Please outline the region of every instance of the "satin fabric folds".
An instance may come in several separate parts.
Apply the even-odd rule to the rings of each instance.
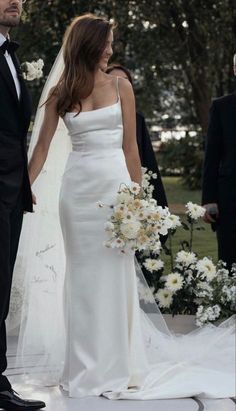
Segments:
[[[103,244],[106,238],[103,226],[112,210],[108,207],[99,208],[98,201],[107,205],[113,204],[118,190],[121,183],[130,184],[130,178],[122,148],[123,136],[122,110],[120,97],[117,102],[110,106],[76,115],[68,112],[63,118],[72,142],[72,151],[69,156],[63,176],[59,202],[60,218],[64,241],[66,264],[64,295],[64,310],[66,329],[66,352],[63,373],[59,382],[70,397],[98,396],[103,395],[111,399],[144,399],[190,397],[194,395],[201,397],[225,397],[234,395],[234,320],[230,319],[220,327],[208,326],[186,336],[174,336],[169,332],[162,332],[141,309],[139,301],[134,256],[121,254],[114,250],[105,248]]]

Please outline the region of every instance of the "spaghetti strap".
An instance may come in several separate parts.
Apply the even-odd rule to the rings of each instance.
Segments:
[[[116,84],[117,94],[118,100],[118,102],[120,98],[119,87],[119,77],[116,77],[116,81],[117,79]]]

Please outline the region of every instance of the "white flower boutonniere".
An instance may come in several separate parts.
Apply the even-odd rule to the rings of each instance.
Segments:
[[[44,62],[42,59],[38,59],[37,61],[27,62],[22,63],[21,67],[23,75],[23,78],[28,81],[33,81],[33,80],[41,78],[43,76],[43,72]]]

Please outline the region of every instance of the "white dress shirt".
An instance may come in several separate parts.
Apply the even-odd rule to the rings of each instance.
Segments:
[[[6,59],[8,65],[12,75],[15,85],[18,98],[19,100],[20,98],[20,85],[16,70],[16,69],[13,62],[11,57],[9,53],[6,51],[4,55]],[[6,38],[0,32],[0,47],[6,40]]]

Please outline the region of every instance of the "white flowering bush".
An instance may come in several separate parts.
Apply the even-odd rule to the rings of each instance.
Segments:
[[[112,210],[111,216],[105,224],[107,239],[104,244],[108,248],[118,249],[122,253],[138,252],[143,268],[152,276],[152,285],[148,287],[139,282],[139,294],[144,303],[153,302],[153,295],[163,313],[178,314],[196,314],[196,323],[199,327],[206,323],[229,317],[236,311],[236,265],[232,267],[232,273],[227,270],[224,263],[220,261],[216,266],[209,257],[199,258],[192,249],[194,229],[201,230],[202,228],[199,224],[199,219],[205,214],[205,208],[188,201],[186,208],[187,222],[181,222],[178,216],[170,214],[169,209],[158,206],[156,200],[152,199],[153,187],[149,181],[157,176],[143,168],[142,188],[134,182],[129,186],[121,184],[115,204],[109,206]],[[180,244],[181,248],[174,257],[172,247],[172,237],[180,225],[189,232],[189,241],[185,241]],[[171,272],[166,274],[164,264],[160,257],[161,250],[171,257]],[[160,235],[168,235],[169,245],[161,244]],[[98,203],[99,207],[105,207],[103,203]]]
[[[43,73],[44,61],[41,59],[36,60],[38,61],[26,62],[22,63],[21,67],[23,75],[23,78],[28,81],[32,81],[36,79],[40,79],[43,75]]]
[[[198,326],[221,319],[226,318],[234,314],[236,309],[236,265],[232,267],[231,273],[226,268],[226,264],[220,260],[216,266],[211,259],[207,257],[199,259],[196,254],[192,250],[194,229],[203,229],[198,225],[198,221],[204,214],[204,209],[200,206],[189,202],[186,206],[187,222],[181,224],[190,234],[190,240],[181,244],[182,249],[173,257],[171,239],[176,231],[170,230],[169,235],[169,248],[165,245],[166,253],[170,255],[172,272],[168,275],[164,275],[163,265],[158,272],[153,271],[153,275],[160,280],[156,282],[154,294],[156,300],[163,312],[173,314],[189,314],[196,315],[196,323]]]
[[[197,304],[196,319],[196,324],[200,326],[208,322],[213,322],[221,318],[226,318],[235,313],[236,309],[236,265],[232,265],[231,274],[225,267],[225,263],[220,261],[215,268],[216,272],[214,276],[210,277],[208,281],[204,281],[197,286],[195,303]]]

